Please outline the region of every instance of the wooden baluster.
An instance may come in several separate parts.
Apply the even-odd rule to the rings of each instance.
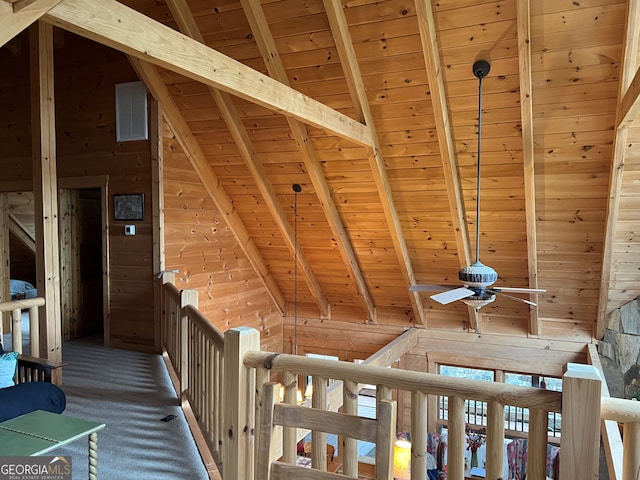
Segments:
[[[464,469],[465,434],[465,403],[462,397],[449,396],[448,399],[448,457],[448,480],[464,480]]]
[[[327,463],[327,450],[326,446],[327,442],[327,436],[326,432],[314,431],[312,433],[312,464],[313,468],[323,471],[326,471]],[[327,410],[327,379],[323,377],[315,376],[313,378],[313,388],[312,407],[318,409]]]
[[[349,477],[357,478],[358,474],[358,460],[357,439],[344,437],[343,442],[343,451],[339,451],[339,456],[342,456],[343,470],[343,474]],[[352,381],[345,381],[343,387],[343,412],[347,414],[358,415],[358,399],[359,385]]]
[[[411,397],[411,423],[412,427],[411,436],[412,444],[411,448],[412,452],[411,461],[411,478],[418,479],[426,478],[427,464],[426,452],[427,448],[427,396],[423,392],[413,391]]]
[[[548,424],[548,414],[546,410],[538,409],[530,409],[529,433],[527,461],[527,479],[534,480],[545,480],[546,476],[546,469],[547,447],[548,436],[547,432]]]
[[[505,413],[503,404],[493,401],[488,403],[487,441],[486,448],[486,478],[492,480],[503,478],[504,474],[504,439],[505,435],[504,422]]]
[[[13,309],[11,313],[12,325],[12,350],[19,353],[23,352],[22,338],[21,321],[21,308]]]
[[[287,463],[296,464],[297,449],[296,445],[297,441],[296,434],[297,432],[295,428],[285,427],[283,430],[283,460]],[[282,375],[284,386],[284,402],[288,404],[295,405],[297,402],[297,375],[296,375],[289,371],[284,371]]]

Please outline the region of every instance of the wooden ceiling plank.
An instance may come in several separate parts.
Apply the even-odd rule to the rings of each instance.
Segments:
[[[33,0],[28,2],[28,4],[24,4],[24,0],[15,2],[6,0],[0,3],[0,48],[9,41],[48,12],[52,8],[59,4],[63,0]]]
[[[617,118],[613,141],[613,150],[610,170],[609,191],[604,237],[598,310],[598,315],[595,332],[595,338],[601,339],[604,335],[611,282],[612,259],[615,245],[615,238],[624,167],[629,127],[623,120],[631,109],[623,110],[625,106],[623,102],[628,92],[632,95],[630,87],[635,79],[637,63],[638,42],[640,38],[640,24],[638,20],[640,13],[640,0],[628,0],[625,30],[618,97]],[[634,99],[633,104],[638,103]]]
[[[356,284],[359,300],[366,314],[372,322],[376,322],[376,313],[374,304],[354,250],[345,228],[344,224],[332,198],[330,190],[319,163],[317,155],[308,137],[308,131],[304,124],[292,118],[287,117],[293,136],[303,157],[306,167],[333,234],[342,258],[350,275]],[[288,84],[289,80],[280,57],[260,2],[255,0],[240,0],[252,30],[253,34],[266,65],[270,75],[275,79],[284,84]],[[367,130],[367,136],[371,138],[370,130],[365,126]]]
[[[460,267],[464,267],[471,264],[471,251],[462,191],[460,180],[458,174],[458,164],[453,136],[449,109],[447,101],[438,46],[437,33],[434,16],[430,0],[415,0],[416,12],[429,84],[431,100],[445,179],[449,204],[455,235]],[[470,330],[478,330],[478,314],[473,307],[469,307]]]
[[[328,301],[308,261],[296,242],[294,233],[277,198],[272,186],[254,148],[246,130],[233,103],[230,95],[215,88],[209,87],[210,92],[237,146],[259,189],[264,201],[281,233],[282,237],[294,258],[297,259],[298,267],[319,309],[321,317],[329,318],[330,312]],[[167,4],[180,30],[187,35],[204,44],[204,39],[190,10],[185,0],[168,0]]]
[[[209,195],[218,209],[225,217],[227,223],[268,294],[282,315],[285,310],[285,300],[279,288],[246,228],[235,209],[231,200],[222,186],[220,181],[210,166],[198,143],[170,94],[164,82],[153,65],[142,61],[134,57],[130,57],[130,61],[154,97],[162,106],[164,116],[174,133],[185,154]]]
[[[371,148],[367,149],[371,168],[388,225],[403,277],[407,286],[407,290],[416,322],[426,326],[426,317],[420,292],[409,292],[408,287],[416,282],[411,260],[397,210],[393,199],[393,195],[375,126],[374,120],[367,97],[364,84],[342,4],[340,0],[323,0],[333,36],[349,89],[359,120],[363,122],[369,127],[374,144]]]
[[[125,53],[129,55],[165,68],[265,107],[274,111],[310,124],[362,145],[371,145],[370,131],[365,126],[349,117],[257,71],[114,0],[103,0],[99,2],[88,0],[66,0],[50,10],[43,18],[47,22]]]
[[[535,184],[535,155],[533,129],[534,129],[532,99],[531,57],[530,26],[530,0],[517,0],[517,24],[518,28],[520,95],[522,126],[524,176],[525,198],[525,211],[527,238],[529,288],[538,288],[537,269],[536,195]],[[529,330],[532,335],[539,336],[541,328],[537,307],[530,307],[530,321]],[[538,304],[538,294],[532,294],[530,300]]]

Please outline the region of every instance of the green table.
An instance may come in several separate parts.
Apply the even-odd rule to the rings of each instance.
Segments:
[[[25,455],[32,456],[47,453],[56,448],[70,443],[84,436],[88,436],[89,450],[89,480],[97,480],[97,432],[106,426],[104,424],[39,410],[0,423],[0,456],[20,456]]]

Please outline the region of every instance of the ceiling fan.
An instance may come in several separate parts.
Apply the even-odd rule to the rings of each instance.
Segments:
[[[545,293],[545,289],[500,287],[491,287],[498,278],[497,272],[492,268],[480,263],[480,186],[481,146],[482,118],[482,80],[489,73],[490,65],[487,60],[477,60],[473,66],[473,74],[479,81],[478,120],[477,182],[476,211],[476,231],[475,260],[472,264],[464,267],[458,273],[458,277],[464,286],[457,288],[442,285],[420,284],[411,285],[409,290],[413,292],[440,291],[445,290],[441,293],[435,294],[429,297],[442,304],[447,304],[461,299],[467,305],[478,309],[494,301],[497,294],[534,306],[537,303],[515,296],[509,295],[503,292],[518,293]]]

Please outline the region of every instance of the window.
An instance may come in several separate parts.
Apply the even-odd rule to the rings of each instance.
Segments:
[[[439,373],[446,376],[494,382],[502,378],[505,384],[540,388],[562,392],[562,380],[557,378],[511,372],[507,372],[445,365],[439,365]],[[529,429],[529,409],[515,406],[505,406],[505,429],[507,434],[526,433]],[[487,403],[474,400],[465,400],[465,420],[468,426],[481,428],[487,426]],[[552,437],[560,437],[561,421],[561,413],[549,412],[548,429],[548,435]],[[448,420],[448,398],[440,396],[438,400],[438,412],[437,419],[439,424],[446,424]]]

